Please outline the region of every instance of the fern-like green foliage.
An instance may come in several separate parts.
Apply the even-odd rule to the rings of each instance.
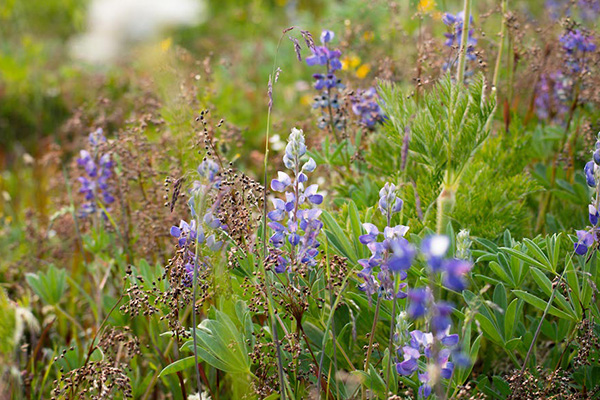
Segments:
[[[515,121],[510,132],[491,135],[490,130],[495,104],[495,100],[486,94],[485,78],[477,76],[468,87],[457,85],[447,75],[432,88],[425,91],[419,100],[409,95],[397,85],[384,82],[380,84],[382,106],[388,118],[384,135],[374,138],[367,159],[373,166],[377,174],[399,181],[409,223],[414,230],[435,226],[437,203],[442,190],[451,191],[453,205],[448,211],[448,217],[457,227],[470,229],[473,235],[488,237],[497,237],[507,228],[513,230],[517,238],[530,232],[532,216],[525,205],[528,196],[540,189],[526,170],[532,155],[530,134],[523,133],[522,125]],[[402,151],[405,135],[409,135],[408,153],[405,169],[401,170]]]
[[[388,117],[387,132],[391,140],[400,145],[408,132],[410,136],[409,152],[411,159],[434,175],[439,175],[443,170],[453,182],[458,179],[489,134],[487,126],[495,107],[495,101],[485,95],[485,79],[480,75],[467,87],[453,83],[449,75],[445,75],[433,89],[425,93],[417,104],[416,97],[409,97],[397,86],[383,81],[380,86],[380,92],[383,102],[382,107]]]

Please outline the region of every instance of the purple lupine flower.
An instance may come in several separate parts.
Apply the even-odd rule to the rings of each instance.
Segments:
[[[563,49],[566,54],[566,64],[568,69],[573,73],[584,71],[586,68],[586,54],[596,51],[596,46],[591,36],[579,29],[570,30],[561,36],[559,40]]]
[[[584,172],[588,186],[595,188],[596,186],[596,178],[595,180],[596,171],[600,170],[600,168],[593,162],[595,161],[591,161],[587,162],[584,168]]]
[[[435,335],[431,333],[418,330],[414,330],[409,333],[410,339],[402,345],[398,353],[399,360],[396,364],[396,369],[399,374],[405,376],[410,376],[417,372],[419,381],[421,384],[418,391],[420,398],[426,398],[431,395],[433,382],[430,380],[429,370],[420,371],[419,362],[423,357],[426,364],[435,364],[436,368],[440,371],[441,378],[447,379],[451,379],[454,369],[454,363],[449,361],[453,349],[458,342],[458,335],[449,335],[449,329]],[[435,357],[433,349],[435,339],[442,345]]]
[[[316,167],[315,159],[305,157],[307,151],[303,131],[293,128],[288,140],[283,159],[285,166],[294,173],[291,177],[287,173],[279,171],[277,179],[272,180],[271,187],[274,191],[284,193],[285,200],[278,198],[273,199],[274,210],[270,211],[267,216],[270,221],[267,225],[275,231],[269,240],[272,246],[278,249],[283,249],[287,242],[290,247],[289,257],[285,254],[278,254],[275,259],[275,272],[280,273],[284,272],[293,259],[293,265],[300,263],[310,266],[316,265],[316,258],[320,244],[317,238],[323,226],[319,218],[322,211],[314,206],[323,203],[323,195],[318,192],[318,185],[305,185],[308,179],[306,174],[314,171]]]
[[[223,242],[217,238],[217,233],[221,230],[226,230],[227,226],[222,223],[218,216],[219,202],[218,198],[207,210],[202,210],[203,215],[198,215],[195,205],[197,201],[202,204],[202,199],[208,198],[209,194],[216,190],[227,190],[221,188],[220,169],[217,163],[210,159],[204,159],[196,170],[201,180],[194,181],[190,192],[191,196],[188,202],[191,211],[192,217],[189,223],[182,219],[178,226],[171,226],[170,235],[178,239],[178,246],[183,250],[182,255],[186,271],[186,276],[182,277],[183,284],[188,287],[192,286],[194,273],[194,265],[197,269],[201,266],[208,267],[210,259],[206,252],[203,260],[197,260],[196,253],[196,246],[202,245],[213,252],[219,251],[223,246]]]
[[[600,15],[600,0],[578,0],[578,4],[580,11],[581,17],[586,20],[593,21],[597,19],[598,15]]]
[[[558,71],[550,74],[541,74],[540,78],[536,87],[535,107],[538,118],[546,120],[562,121],[564,116],[568,112],[572,102],[572,94],[574,85],[573,78]]]
[[[221,181],[218,176],[220,169],[217,163],[210,159],[206,159],[202,161],[197,170],[200,176],[207,179],[211,183],[216,183]]]
[[[428,288],[416,288],[408,291],[408,296],[409,302],[407,311],[409,316],[413,319],[418,319],[426,315],[428,311],[428,305],[432,296]]]
[[[103,204],[105,209],[109,211],[108,205],[112,204],[116,200],[111,193],[111,188],[109,182],[113,172],[114,164],[109,153],[101,154],[99,148],[99,144],[107,142],[102,129],[99,129],[90,133],[88,139],[91,146],[92,153],[86,150],[81,150],[79,156],[76,161],[79,166],[83,167],[87,176],[82,176],[77,179],[81,184],[79,192],[83,194],[86,201],[82,206],[79,213],[80,217],[86,217],[101,211],[101,214],[106,218],[105,212],[101,207],[97,206],[99,202]]]
[[[386,117],[378,103],[379,97],[375,88],[372,87],[366,90],[360,90],[350,98],[352,105],[352,110],[354,114],[360,117],[360,123],[370,129],[374,128],[377,123],[382,123]]]
[[[588,207],[589,220],[592,225],[592,226],[596,226],[598,223],[598,219],[600,215],[598,211],[594,205],[590,204]]]
[[[379,209],[388,220],[394,214],[400,212],[402,208],[403,202],[396,194],[396,187],[394,184],[386,183],[382,189],[380,189],[379,194],[380,198],[378,203]]]
[[[330,42],[335,36],[334,32],[329,30],[324,30],[321,35],[320,37],[321,43],[325,44],[326,43]]]
[[[600,214],[598,208],[600,201],[598,197],[598,193],[600,182],[599,176],[600,174],[600,160],[597,154],[600,149],[600,132],[594,147],[593,160],[586,163],[584,169],[584,173],[587,185],[594,189],[595,195],[592,201],[588,206],[588,218],[592,227],[585,230],[576,230],[577,240],[574,244],[574,250],[576,254],[583,255],[587,254],[590,247],[595,246],[599,242],[600,236],[600,228],[598,225],[600,221]]]
[[[464,12],[462,11],[454,15],[445,12],[442,18],[442,22],[451,30],[443,35],[447,38],[444,45],[454,50],[460,50],[464,21]],[[469,28],[467,42],[466,57],[467,61],[472,61],[476,60],[475,47],[477,44],[477,40],[474,36],[474,30]],[[443,67],[443,70],[446,71],[452,67],[453,62],[446,62]],[[469,26],[473,24],[473,17],[471,14],[469,22]],[[467,75],[471,73],[471,71],[467,71]],[[451,58],[455,58],[455,53]]]
[[[441,268],[444,258],[449,248],[450,242],[449,238],[444,235],[432,235],[425,238],[421,244],[421,248],[422,252],[426,259],[428,264],[433,272],[438,272]]]
[[[466,260],[458,259],[453,259],[447,260],[443,263],[444,276],[443,283],[446,288],[460,292],[466,288],[465,275],[470,271],[472,267],[472,263]]]
[[[330,49],[329,45],[335,36],[334,32],[328,30],[324,30],[321,35],[321,40],[322,46],[309,46],[313,54],[305,59],[308,66],[325,66],[325,71],[312,75],[315,80],[314,87],[321,93],[315,99],[313,103],[313,108],[321,111],[321,116],[318,123],[320,129],[331,127],[336,130],[343,130],[345,126],[345,118],[339,107],[338,92],[345,87],[341,81],[334,72],[341,69],[342,65],[340,59],[342,53],[338,50]]]
[[[382,233],[373,223],[363,223],[363,228],[367,232],[359,237],[359,241],[368,247],[371,252],[371,258],[357,261],[365,268],[357,275],[365,281],[358,288],[366,293],[370,301],[373,294],[377,293],[385,299],[402,298],[407,296],[405,289],[407,285],[403,282],[399,286],[398,291],[395,290],[394,274],[398,276],[401,281],[407,279],[407,271],[413,263],[416,251],[404,237],[410,227],[402,225],[390,226],[391,216],[401,210],[403,202],[396,194],[396,186],[387,182],[380,191],[380,198],[378,204],[379,209],[386,218],[387,224]],[[375,279],[373,272],[374,267],[380,267]],[[380,234],[383,234],[383,241],[378,241]]]
[[[583,230],[576,230],[576,233],[579,240],[575,243],[574,248],[575,252],[580,255],[585,255],[590,247],[596,242],[597,238],[594,234],[594,232]]]

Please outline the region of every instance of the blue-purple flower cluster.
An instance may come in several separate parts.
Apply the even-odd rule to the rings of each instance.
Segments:
[[[444,34],[446,38],[444,45],[454,50],[460,51],[461,41],[464,23],[464,12],[462,11],[454,15],[449,13],[445,13],[442,18],[443,23],[450,28],[450,31]],[[474,29],[469,29],[468,34],[466,54],[467,61],[472,61],[476,60],[475,47],[477,43],[477,39],[474,36]],[[453,66],[456,53],[453,52],[452,61],[446,62],[442,68],[445,72]],[[471,14],[469,22],[469,26],[473,24],[473,18]]]
[[[375,88],[372,87],[365,90],[360,90],[350,98],[352,105],[352,110],[354,114],[360,117],[360,123],[368,128],[373,128],[378,123],[382,123],[385,119],[385,115],[378,103],[379,97]]]
[[[210,192],[219,188],[220,182],[218,164],[209,159],[205,159],[200,165],[197,170],[201,180],[194,181],[191,191],[191,197],[189,203],[192,215],[192,219],[189,223],[181,219],[179,226],[172,226],[170,229],[170,235],[178,239],[178,245],[183,251],[183,260],[186,271],[183,284],[187,286],[191,286],[193,281],[194,269],[194,265],[197,266],[207,264],[204,262],[198,261],[196,255],[196,245],[204,244],[210,251],[217,252],[222,247],[223,242],[217,239],[217,236],[211,232],[226,228],[215,215],[218,208],[218,203],[213,204],[204,214],[201,218],[196,214],[196,198],[203,202],[209,198]]]
[[[401,211],[404,202],[396,194],[396,188],[394,184],[386,183],[379,193],[380,197],[378,205],[387,222],[383,232],[380,232],[376,225],[369,223],[363,223],[366,234],[360,236],[359,241],[368,247],[371,252],[371,258],[358,260],[359,264],[364,268],[357,275],[364,281],[358,288],[365,292],[370,300],[374,293],[385,299],[404,298],[408,295],[404,291],[407,283],[400,283],[396,290],[394,275],[398,274],[400,280],[406,280],[407,272],[411,265],[415,254],[415,250],[404,237],[410,227],[402,225],[391,226],[392,215]],[[379,268],[378,274],[374,275],[374,268]],[[380,234],[383,234],[383,241],[378,241]]]
[[[586,59],[588,55],[596,50],[596,46],[591,36],[579,29],[570,30],[561,36],[559,40],[562,48],[565,52],[566,58],[566,64],[569,71],[575,73],[585,71],[586,67]]]
[[[536,87],[535,107],[538,118],[548,120],[559,122],[563,121],[573,102],[573,94],[577,77],[580,74],[587,71],[587,64],[591,53],[596,50],[596,46],[591,36],[579,29],[570,30],[560,36],[559,40],[561,48],[564,52],[565,56],[565,68],[551,73],[542,73]]]
[[[306,62],[308,66],[324,66],[326,69],[325,73],[317,73],[312,76],[315,80],[314,87],[321,93],[314,98],[313,108],[321,110],[322,114],[319,120],[319,128],[324,129],[329,126],[338,131],[344,130],[345,120],[339,111],[340,105],[337,91],[346,87],[336,75],[335,72],[341,69],[342,65],[340,61],[341,51],[337,49],[333,50],[329,48],[329,44],[335,36],[334,32],[325,29],[320,36],[321,46],[311,46],[312,55],[306,58]]]
[[[439,333],[435,337],[439,350],[435,356],[432,350],[434,343],[434,335],[429,332],[425,333],[419,330],[414,330],[410,332],[410,339],[399,351],[403,360],[396,365],[397,372],[401,375],[405,376],[409,376],[418,371],[418,377],[421,384],[418,391],[419,398],[426,398],[430,396],[432,391],[432,378],[428,369],[423,372],[419,372],[419,362],[423,357],[426,365],[433,364],[438,367],[441,378],[447,379],[451,379],[454,369],[454,363],[449,361],[452,350],[459,343],[459,336],[456,334],[449,334],[449,328]]]
[[[538,118],[545,120],[553,120],[560,121],[568,111],[572,101],[571,97],[573,85],[573,79],[560,72],[556,72],[549,74],[541,74],[536,88],[535,109]]]
[[[79,192],[84,194],[86,202],[82,206],[79,213],[80,217],[86,217],[102,211],[102,215],[106,217],[105,213],[98,205],[100,201],[107,211],[110,209],[108,205],[112,204],[116,200],[111,193],[111,189],[109,181],[112,175],[114,164],[109,153],[100,153],[99,144],[107,142],[102,129],[99,129],[89,134],[89,142],[91,146],[91,153],[86,150],[81,150],[77,163],[84,168],[87,176],[82,176],[77,179],[82,184]]]
[[[572,14],[571,6],[575,4],[569,0],[547,0],[545,3],[545,7],[551,19],[556,20],[565,17],[571,17],[573,13]],[[595,21],[600,13],[600,0],[578,0],[576,4],[579,10],[579,16],[584,20],[591,21]]]
[[[455,350],[459,340],[458,334],[450,334],[452,305],[446,302],[436,301],[429,287],[412,289],[408,291],[408,303],[407,314],[412,320],[426,319],[431,330],[428,334],[418,330],[410,331],[410,340],[406,343],[402,343],[398,355],[401,361],[396,364],[397,373],[407,376],[417,372],[421,385],[419,389],[419,395],[425,399],[429,396],[439,377],[449,379],[452,375],[455,364],[449,361],[451,353]],[[421,252],[427,263],[429,271],[432,277],[438,274],[442,274],[442,283],[446,288],[457,291],[462,291],[466,286],[465,277],[472,267],[470,262],[462,259],[452,258],[445,258],[450,245],[450,240],[447,236],[439,235],[433,235],[424,239],[421,245]],[[420,371],[418,362],[422,356],[426,359],[427,369]],[[467,360],[457,352],[455,356],[461,364]],[[436,374],[430,374],[434,369]]]
[[[600,217],[599,209],[600,207],[600,133],[594,147],[593,160],[585,164],[584,172],[588,186],[595,189],[595,195],[591,203],[588,207],[588,216],[591,226],[588,230],[576,230],[578,240],[574,245],[575,252],[580,255],[585,255],[592,246],[597,247],[599,241],[600,231],[598,224]]]
[[[317,166],[313,158],[306,159],[306,146],[303,131],[293,128],[287,143],[283,160],[286,167],[294,174],[291,178],[287,173],[279,171],[277,179],[271,180],[271,190],[285,194],[285,199],[273,198],[274,209],[267,214],[269,220],[268,225],[274,232],[269,241],[277,250],[289,246],[289,254],[277,254],[275,270],[278,274],[286,271],[290,264],[294,265],[303,264],[310,266],[316,265],[316,258],[320,244],[317,238],[324,224],[318,219],[323,210],[313,206],[323,203],[323,195],[318,192],[318,185],[306,185],[308,178],[306,174],[314,171]]]

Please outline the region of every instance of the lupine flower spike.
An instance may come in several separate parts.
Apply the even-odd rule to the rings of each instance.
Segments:
[[[206,159],[200,165],[197,170],[200,180],[195,181],[192,186],[189,204],[192,214],[192,218],[189,223],[183,220],[181,220],[178,226],[172,226],[170,229],[171,236],[177,238],[179,248],[183,249],[183,255],[185,263],[186,274],[184,283],[187,287],[192,285],[194,273],[194,266],[198,267],[202,265],[206,266],[208,257],[204,257],[204,260],[197,260],[197,251],[195,246],[199,245],[203,245],[210,251],[215,252],[221,249],[223,242],[217,239],[216,232],[221,229],[227,229],[216,216],[218,207],[218,202],[214,204],[206,210],[201,218],[197,215],[196,199],[208,198],[211,192],[219,188],[220,182],[218,165],[212,160]]]
[[[84,168],[87,176],[81,176],[78,179],[81,184],[80,193],[83,193],[86,201],[80,210],[79,215],[83,218],[98,213],[102,208],[98,206],[98,202],[102,202],[102,204],[107,211],[111,209],[107,206],[115,201],[109,181],[112,175],[114,164],[109,153],[102,154],[99,149],[100,144],[107,142],[102,129],[98,129],[90,134],[88,139],[91,146],[91,153],[86,150],[81,150],[77,163]],[[103,210],[101,215],[106,216]]]
[[[271,181],[271,189],[284,195],[286,199],[276,198],[272,199],[274,209],[267,214],[269,220],[268,225],[275,232],[269,239],[272,246],[277,249],[289,248],[289,255],[276,253],[270,255],[277,260],[275,270],[278,274],[285,272],[290,265],[304,264],[310,266],[316,265],[315,258],[318,254],[320,243],[317,239],[323,225],[319,218],[322,211],[316,206],[323,202],[323,195],[318,192],[318,184],[307,185],[308,178],[306,174],[314,171],[317,163],[311,158],[306,156],[306,146],[303,131],[293,128],[287,143],[283,160],[285,165],[292,173],[291,177],[285,172],[279,171],[277,178]]]
[[[593,247],[596,249],[599,241],[600,229],[598,225],[600,217],[599,209],[600,195],[600,132],[594,147],[594,151],[592,157],[592,161],[587,162],[584,168],[584,173],[586,180],[588,186],[594,189],[595,194],[590,205],[588,207],[588,218],[591,225],[588,229],[575,231],[578,239],[574,246],[574,251],[580,255],[586,255],[589,249]]]

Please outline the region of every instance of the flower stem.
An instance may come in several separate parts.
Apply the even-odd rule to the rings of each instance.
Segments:
[[[372,327],[369,338],[369,343],[365,360],[364,365],[364,369],[365,373],[368,373],[369,363],[373,345],[375,335],[376,327],[379,315],[381,301],[381,297],[378,296]],[[366,399],[366,394],[363,389],[363,399]]]

